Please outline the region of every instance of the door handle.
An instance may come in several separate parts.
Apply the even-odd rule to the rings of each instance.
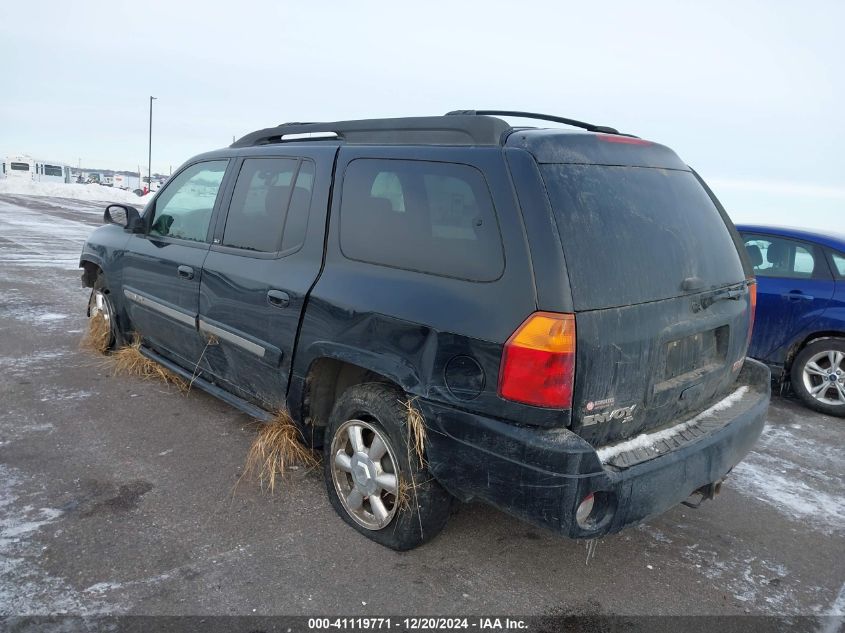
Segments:
[[[194,271],[192,267],[184,265],[180,265],[177,269],[178,274],[182,279],[190,280],[194,278]]]
[[[269,290],[267,293],[267,299],[270,304],[276,307],[284,308],[288,306],[290,302],[290,298],[287,292],[279,290]]]
[[[783,293],[782,296],[791,302],[805,301],[809,301],[814,299],[814,297],[797,290],[796,290],[785,293]]]

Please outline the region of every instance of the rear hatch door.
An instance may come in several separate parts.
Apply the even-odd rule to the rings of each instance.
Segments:
[[[744,268],[731,229],[698,178],[671,151],[658,145],[606,139],[599,135],[580,136],[578,152],[552,154],[572,161],[540,162],[540,170],[547,189],[563,247],[576,317],[577,341],[576,371],[571,428],[596,446],[628,438],[642,432],[681,421],[707,407],[727,392],[740,370],[748,343],[750,298]],[[608,150],[601,143],[619,145]],[[598,149],[591,153],[590,142]]]

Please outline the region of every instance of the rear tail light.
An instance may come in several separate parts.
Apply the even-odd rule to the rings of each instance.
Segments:
[[[523,322],[505,344],[500,369],[499,394],[502,398],[535,406],[566,409],[571,407],[574,376],[576,343],[574,314],[536,312]]]
[[[757,299],[757,286],[756,279],[752,278],[748,278],[748,285],[750,304],[750,320],[748,330],[748,338],[747,342],[750,346],[756,313]]]

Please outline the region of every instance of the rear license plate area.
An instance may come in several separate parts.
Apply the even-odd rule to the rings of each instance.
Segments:
[[[665,381],[674,379],[720,362],[725,362],[726,356],[729,330],[728,326],[723,326],[714,329],[695,333],[682,338],[670,341],[665,344],[664,355],[665,362],[661,378]]]

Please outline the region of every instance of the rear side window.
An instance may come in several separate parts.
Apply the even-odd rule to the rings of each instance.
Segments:
[[[28,163],[16,162],[11,162],[10,165],[11,170],[16,171],[30,171],[30,166]]]
[[[759,236],[747,235],[743,237],[756,276],[801,279],[809,279],[821,276],[829,277],[823,257],[819,255],[813,245],[773,236]]]
[[[314,170],[312,163],[291,158],[258,158],[244,160],[235,187],[227,216],[222,242],[226,246],[259,252],[272,253],[289,250],[301,245],[304,239],[309,210]]]
[[[45,163],[44,168],[44,175],[51,176],[62,176],[62,166],[46,165]]]
[[[425,161],[358,159],[348,165],[342,186],[340,220],[340,244],[343,254],[351,259],[387,266],[476,281],[491,281],[500,277],[505,266],[501,237],[491,197],[484,178],[478,170],[466,165]]]
[[[832,253],[831,255],[835,270],[839,279],[845,279],[845,255],[838,253]]]
[[[301,165],[297,177],[296,184],[293,190],[283,230],[282,244],[281,251],[288,252],[299,247],[304,243],[308,222],[315,172],[314,163],[305,160]]]
[[[261,252],[274,252],[279,250],[282,232],[299,161],[295,159],[261,159],[245,159],[239,173],[226,221],[222,243],[226,246]]]
[[[713,201],[692,173],[685,171],[653,168],[596,165],[542,164],[541,170],[554,212],[562,242],[576,310],[599,309],[666,299],[685,294],[684,285],[704,290],[741,282],[745,277],[740,257],[730,233]]]

